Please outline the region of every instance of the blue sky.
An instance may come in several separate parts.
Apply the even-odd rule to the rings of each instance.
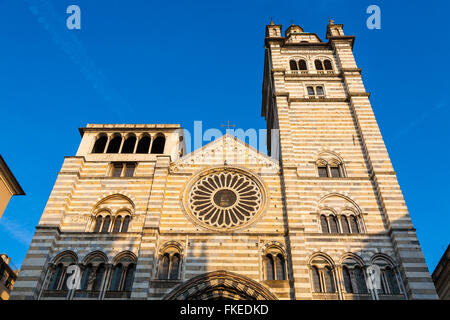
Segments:
[[[338,23],[343,23],[345,34],[357,36],[354,51],[358,66],[363,69],[363,79],[393,163],[429,267],[432,271],[449,243],[450,204],[448,200],[450,175],[447,165],[449,156],[449,65],[447,61],[450,47],[447,22],[450,4],[443,1],[247,1],[174,1],[0,0],[0,103],[2,114],[0,152],[28,195],[12,198],[0,222],[0,251],[9,254],[17,266],[21,264],[65,156],[75,155],[80,139],[78,128],[90,123],[178,123],[191,131],[194,120],[202,120],[204,128],[220,128],[228,119],[241,128],[266,128],[260,115],[264,52],[264,30],[271,17],[285,28],[293,22],[325,39],[326,24],[331,16]],[[82,18],[81,30],[71,31],[65,27],[66,7],[72,4],[80,5]],[[373,3],[381,7],[381,30],[369,30],[366,26],[366,8]]]

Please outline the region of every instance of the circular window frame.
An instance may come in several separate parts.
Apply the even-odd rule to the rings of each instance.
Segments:
[[[190,178],[183,191],[181,201],[184,212],[188,219],[196,226],[200,226],[211,231],[222,232],[229,232],[245,228],[257,221],[262,214],[267,210],[269,197],[266,185],[259,176],[245,169],[239,167],[222,166],[218,167],[215,167],[203,170]],[[258,209],[247,221],[243,222],[238,225],[229,227],[220,227],[214,226],[199,219],[196,214],[192,212],[189,201],[190,201],[190,193],[197,182],[206,177],[215,174],[219,174],[223,172],[229,172],[245,176],[254,182],[257,186],[260,192],[261,201]],[[219,207],[213,200],[214,195],[221,190],[227,190],[227,188],[219,188],[214,190],[210,196],[212,205],[216,207]],[[234,204],[226,208],[227,209],[233,208],[239,202],[239,195],[232,189],[228,189],[234,191],[237,198]]]

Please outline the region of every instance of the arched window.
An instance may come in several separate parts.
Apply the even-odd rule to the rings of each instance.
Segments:
[[[321,255],[317,255],[310,263],[310,267],[312,274],[312,283],[313,291],[317,293],[336,293],[334,270],[332,267],[331,261],[325,256]]]
[[[344,215],[342,215],[341,218],[341,224],[343,233],[350,233],[350,228],[347,217]]]
[[[355,283],[356,281],[358,293],[363,294],[367,294],[368,290],[367,289],[366,282],[363,270],[362,269],[360,266],[355,266],[354,271]]]
[[[164,153],[165,141],[165,137],[162,135],[158,135],[153,142],[151,152],[153,154],[162,154]]]
[[[90,264],[87,264],[83,272],[83,274],[81,282],[80,288],[82,291],[86,291],[88,288],[88,283],[90,275],[92,271],[92,264],[88,263]]]
[[[297,64],[295,60],[290,60],[289,62],[290,66],[290,70],[298,70]]]
[[[398,284],[395,272],[394,271],[391,267],[387,266],[383,272],[385,280],[389,289],[390,294],[396,295],[400,294],[400,290]]]
[[[400,284],[397,278],[397,271],[388,259],[381,256],[379,256],[372,260],[374,264],[378,265],[380,269],[381,273],[381,287],[379,290],[379,294],[392,295],[397,295],[401,294]]]
[[[114,194],[104,198],[97,203],[93,209],[94,214],[95,212],[94,220],[87,226],[89,231],[105,233],[114,232],[114,233],[121,232],[127,232],[129,227],[131,216],[134,214],[135,206],[131,199],[121,194]]]
[[[320,226],[322,230],[322,233],[342,233],[346,234],[355,233],[364,233],[364,227],[361,209],[359,207],[354,201],[343,195],[332,193],[321,198],[318,203],[317,210],[318,217],[317,222]]]
[[[285,269],[285,262],[284,257],[280,254],[279,253],[276,257],[276,280],[286,280]]]
[[[135,146],[136,142],[136,137],[135,135],[131,135],[127,137],[127,138],[124,142],[121,152],[122,153],[133,153],[134,151]]]
[[[110,287],[110,291],[119,291],[120,284],[123,271],[123,267],[121,263],[120,263],[113,267],[113,276]]]
[[[326,151],[320,153],[316,162],[319,172],[319,177],[345,177],[345,172],[342,158],[336,154],[331,152]]]
[[[378,288],[378,290],[379,294],[383,294],[387,295],[389,294],[389,290],[388,290],[386,282],[384,280],[384,275],[382,272],[381,284],[381,288]]]
[[[327,294],[328,293],[335,293],[335,287],[333,273],[331,267],[327,266],[326,265],[324,272],[324,281]]]
[[[339,233],[339,231],[336,217],[334,215],[330,215],[329,217],[330,233]]]
[[[95,225],[93,231],[94,232],[108,233],[111,232],[115,233],[124,232],[128,232],[129,225],[130,223],[131,217],[128,212],[121,211],[114,220],[110,215],[99,214],[95,219]]]
[[[170,277],[168,277],[172,280],[175,280],[179,278],[179,274],[180,258],[178,254],[174,254],[172,257],[171,261],[170,270]]]
[[[322,233],[330,233],[330,230],[328,225],[327,218],[325,215],[321,215],[320,217],[322,230]]]
[[[104,153],[107,142],[108,139],[106,135],[102,135],[98,137],[95,143],[93,148],[92,153]]]
[[[113,232],[118,233],[116,232],[120,232],[120,228],[122,223],[122,218],[119,214],[119,216],[117,216],[114,223]]]
[[[128,215],[124,218],[121,230],[121,232],[127,232],[128,230],[129,224],[131,217]]]
[[[356,216],[352,215],[350,218],[351,229],[352,233],[360,233],[360,231],[358,225],[358,220]]]
[[[335,178],[336,177],[341,177],[341,175],[339,165],[334,165],[330,166],[331,177]]]
[[[113,233],[126,232],[128,231],[128,229],[131,217],[127,214],[129,213],[125,213],[125,216],[123,216],[124,212],[122,212],[115,218],[114,223],[112,230]]]
[[[144,136],[140,138],[136,151],[136,153],[145,154],[149,153],[150,144],[151,140],[150,136],[146,135],[144,135]]]
[[[61,279],[64,269],[64,267],[62,263],[59,263],[53,273],[53,275],[50,282],[49,289],[50,290],[58,290]]]
[[[135,264],[130,264],[127,268],[126,274],[125,276],[124,289],[122,290],[127,291],[131,291],[132,288],[135,271]]]
[[[285,255],[283,249],[279,245],[275,244],[271,244],[265,249],[263,257],[265,259],[263,260],[265,269],[265,280],[287,280],[286,267]]]
[[[109,143],[107,150],[107,153],[117,153],[119,152],[122,141],[122,139],[121,135],[116,135]]]
[[[343,266],[342,268],[345,287],[347,293],[362,294],[368,294],[364,272],[362,265],[362,261],[356,256],[351,255],[343,261]],[[352,290],[350,291],[346,289],[351,285]]]
[[[105,271],[105,266],[102,262],[97,268],[95,278],[93,285],[93,291],[99,291],[101,290],[101,286],[103,282],[103,279]]]
[[[353,289],[352,282],[349,270],[347,266],[343,266],[342,270],[344,282],[344,287],[346,292],[349,293],[353,293]]]
[[[328,170],[326,165],[324,166],[325,165],[321,165],[319,166],[318,167],[318,171],[319,177],[328,177]]]
[[[80,288],[81,293],[76,291],[75,296],[83,297],[87,297],[86,292],[98,292],[93,295],[88,297],[95,297],[102,288],[104,277],[106,271],[105,262],[107,261],[106,257],[103,253],[96,251],[91,253],[85,258],[84,262],[84,266],[81,267],[82,271],[82,275],[81,279]]]
[[[162,258],[160,268],[159,279],[163,280],[168,278],[169,272],[170,259],[169,254],[164,254]]]
[[[269,280],[275,280],[275,268],[273,258],[271,254],[267,254],[265,258],[266,270],[266,279]]]
[[[109,228],[111,220],[111,219],[109,215],[105,217],[103,221],[102,230],[101,228],[101,233],[107,233],[109,230]]]
[[[313,290],[314,292],[318,293],[322,292],[321,282],[320,278],[320,274],[318,268],[314,266],[311,270],[312,270],[312,274]]]
[[[307,64],[305,60],[302,59],[298,61],[299,69],[300,70],[304,71],[307,70]]]
[[[314,61],[315,66],[316,70],[321,70],[325,69],[323,67],[323,65],[321,61],[317,59],[317,60]]]
[[[159,262],[158,278],[162,280],[176,280],[180,278],[182,267],[182,253],[181,245],[174,241],[170,241],[163,246],[160,250]]]
[[[307,87],[307,92],[309,96],[315,96],[315,92],[314,87],[310,86]]]
[[[122,253],[118,255],[122,258],[114,258],[115,264],[112,269],[112,274],[110,277],[108,290],[106,293],[106,297],[117,297],[117,294],[111,293],[109,292],[127,292],[131,291],[132,286],[135,272],[135,260],[130,254],[126,253]]]
[[[333,70],[332,64],[330,60],[326,59],[325,61],[324,59],[324,64],[325,70]]]
[[[67,251],[57,256],[54,261],[54,265],[51,269],[49,275],[49,279],[47,285],[48,290],[68,290],[67,285],[67,280],[71,273],[67,273],[67,269],[70,265],[74,265],[77,261],[76,255],[72,252]]]
[[[102,226],[103,218],[100,214],[99,217],[98,215],[95,221],[95,225],[93,233],[94,232],[100,232],[101,226]]]
[[[71,276],[73,274],[73,270],[72,273],[70,273],[67,272],[67,268],[72,265],[74,265],[74,263],[72,263],[68,265],[70,266],[66,266],[64,271],[63,280],[61,284],[60,285],[60,289],[65,290],[69,290],[67,286],[68,280],[70,275]]]

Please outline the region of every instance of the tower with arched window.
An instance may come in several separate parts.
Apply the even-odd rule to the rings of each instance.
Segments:
[[[387,299],[432,299],[437,297],[405,203],[361,78],[361,70],[357,65],[352,52],[355,36],[345,36],[342,25],[329,23],[325,40],[293,24],[282,34],[282,26],[272,23],[266,27],[262,114],[267,123],[267,155],[252,148],[243,139],[227,134],[186,155],[185,135],[179,125],[161,124],[89,124],[80,130],[81,142],[76,155],[66,157],[40,221],[13,291],[12,299],[69,299],[73,300],[158,299],[198,300],[207,299],[318,299],[351,300]],[[67,282],[71,275],[79,277],[80,287],[74,287]]]

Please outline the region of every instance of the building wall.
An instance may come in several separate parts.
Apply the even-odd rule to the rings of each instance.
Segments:
[[[440,261],[436,267],[432,275],[433,280],[436,287],[437,294],[441,300],[450,300],[450,262],[449,264],[450,258],[450,245],[443,255]]]
[[[7,185],[0,175],[0,219],[6,207],[9,202],[9,201],[12,196],[12,192],[8,189]]]
[[[25,195],[25,194],[20,185],[6,163],[0,154],[0,219],[3,214],[6,207],[10,199],[14,195]]]
[[[3,254],[0,257],[0,300],[7,300],[9,299],[15,283],[17,276],[17,271],[13,270],[10,264],[10,258]]]

